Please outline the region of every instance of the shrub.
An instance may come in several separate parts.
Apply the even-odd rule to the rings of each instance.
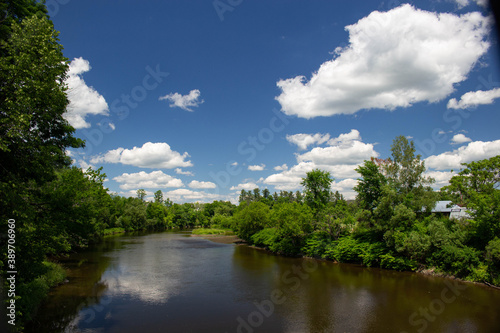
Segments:
[[[253,245],[264,247],[269,249],[274,242],[275,241],[276,233],[277,232],[276,228],[266,228],[258,232],[251,237],[251,241]]]

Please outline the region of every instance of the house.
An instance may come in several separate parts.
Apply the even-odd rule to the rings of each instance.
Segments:
[[[467,211],[466,207],[461,207],[457,205],[453,205],[451,201],[437,201],[436,204],[435,208],[431,211],[432,213],[441,214],[450,218],[450,219],[454,218],[456,219],[467,218],[471,218],[471,217],[467,212]]]

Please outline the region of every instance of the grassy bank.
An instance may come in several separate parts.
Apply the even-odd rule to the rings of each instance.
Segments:
[[[103,234],[105,236],[107,236],[117,234],[124,233],[126,232],[124,228],[119,227],[115,227],[115,228],[104,229]]]
[[[208,228],[197,228],[199,229],[194,229],[192,233],[194,235],[234,235],[234,233],[232,230],[228,229]]]

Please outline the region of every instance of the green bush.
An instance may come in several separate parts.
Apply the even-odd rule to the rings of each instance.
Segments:
[[[388,250],[384,242],[377,242],[373,243],[362,243],[363,252],[360,256],[362,259],[363,264],[369,267],[373,266],[380,267],[381,263],[381,259],[382,255],[387,254]]]
[[[479,251],[467,246],[459,246],[447,244],[440,249],[438,249],[432,253],[428,260],[428,264],[439,268],[444,271],[452,274],[460,278],[464,278],[470,275],[476,267],[478,267],[480,263],[479,259],[480,255]]]
[[[363,261],[362,257],[363,253],[363,250],[359,243],[352,237],[348,236],[340,239],[331,243],[327,245],[324,257],[326,259],[334,260],[340,262],[352,262],[359,263]]]
[[[327,245],[332,241],[328,234],[324,232],[314,232],[308,236],[305,240],[305,244],[301,249],[301,251],[305,256],[317,258],[322,258],[325,253]]]
[[[417,263],[413,260],[406,258],[399,257],[395,257],[389,253],[380,256],[380,267],[382,268],[395,270],[402,271],[414,271],[418,267]]]
[[[276,228],[266,228],[258,232],[251,237],[251,243],[256,246],[264,247],[268,249],[274,244],[276,236],[277,231]]]
[[[269,208],[266,204],[259,202],[252,202],[234,215],[235,225],[238,236],[243,239],[247,241],[251,241],[251,238],[254,234],[267,227],[270,227],[269,216]]]

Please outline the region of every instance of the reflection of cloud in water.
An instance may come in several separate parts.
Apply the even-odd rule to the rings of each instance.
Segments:
[[[166,303],[169,298],[178,294],[180,291],[182,276],[182,244],[179,244],[179,240],[164,236],[158,237],[151,235],[147,240],[140,243],[127,244],[125,248],[110,255],[114,258],[114,268],[107,271],[102,275],[102,280],[109,288],[107,294],[111,296],[130,297],[138,299],[144,302],[157,304]]]

